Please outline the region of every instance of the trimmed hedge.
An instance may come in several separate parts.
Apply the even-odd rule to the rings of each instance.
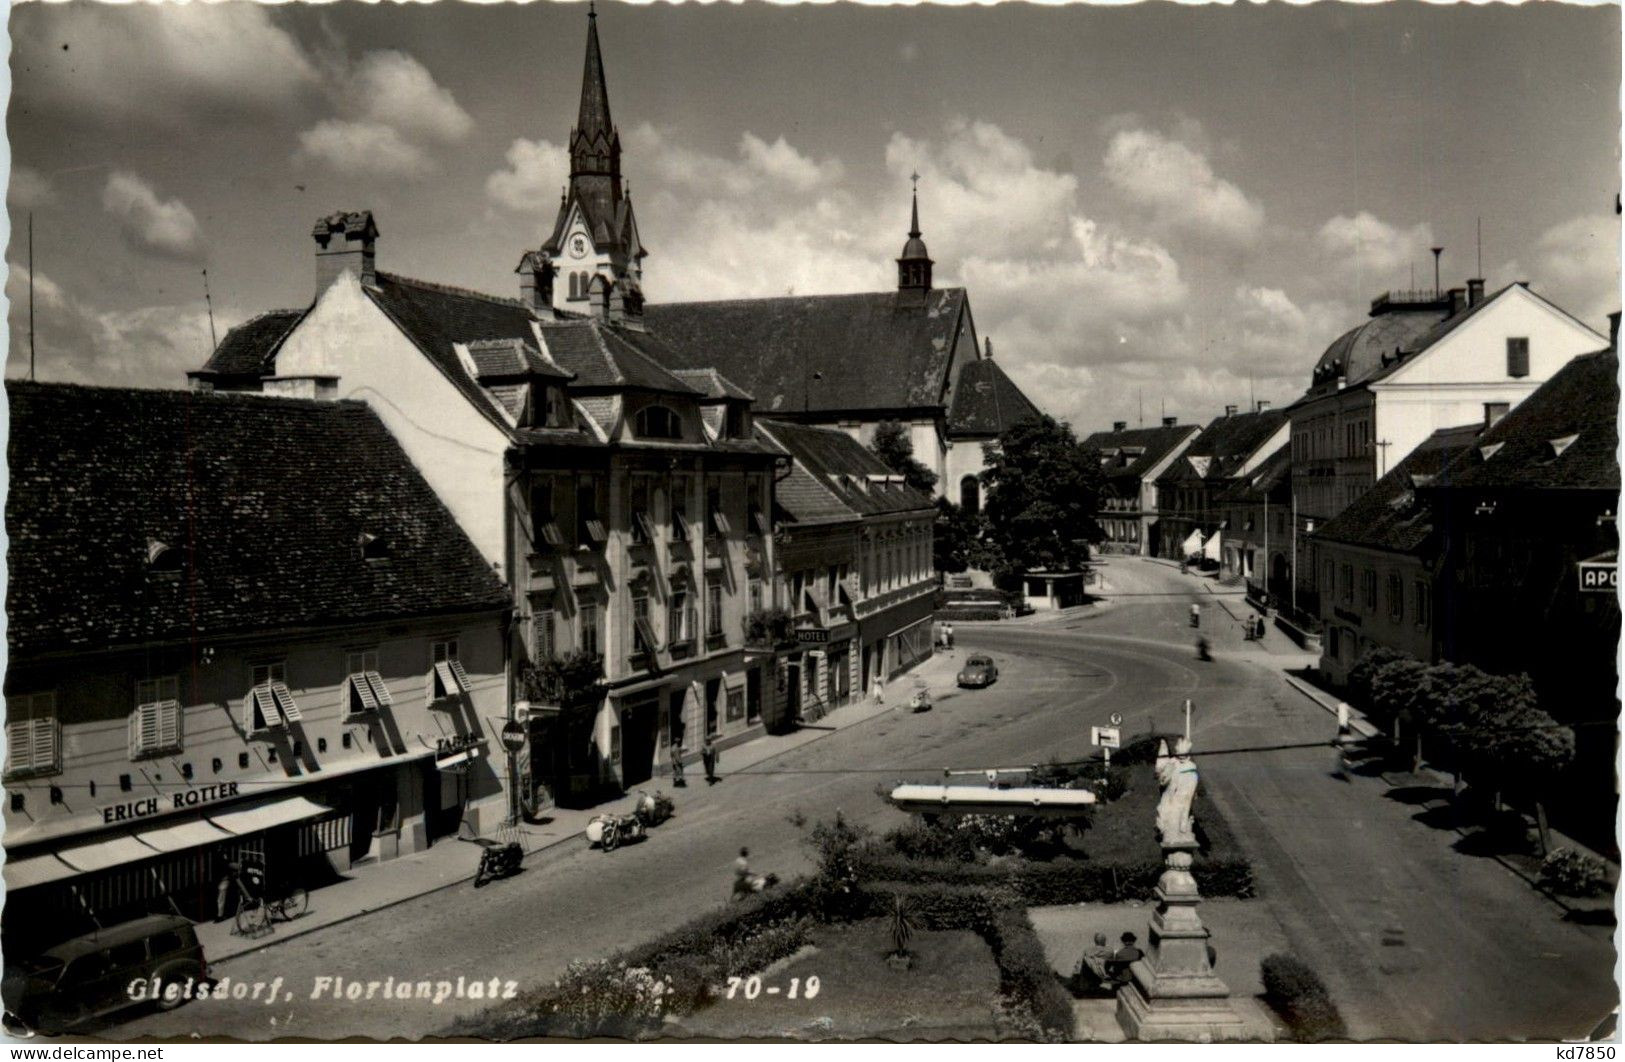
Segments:
[[[1072,999],[1053,970],[1025,909],[1017,908],[996,911],[984,937],[992,950],[1000,971],[1002,995],[1019,1011],[1026,1011],[1035,1019],[1047,1039],[1061,1041],[1070,1040],[1075,1032]]]
[[[934,618],[939,622],[977,622],[1002,620],[1004,617],[1002,608],[992,607],[955,606],[938,610]]]
[[[1032,906],[1066,905],[1085,902],[1110,903],[1149,899],[1165,867],[1160,861],[1147,860],[1130,863],[1097,863],[1085,860],[1056,860],[1041,862],[1010,860],[1000,864],[981,864],[950,860],[933,860],[866,854],[855,857],[858,874],[867,882],[938,883],[945,886],[992,889],[1016,902]],[[1191,869],[1203,897],[1249,898],[1257,894],[1251,866],[1242,859],[1201,860]]]
[[[1315,971],[1297,958],[1275,952],[1261,961],[1261,972],[1266,998],[1286,1022],[1299,1041],[1313,1041],[1347,1039],[1348,1035],[1342,1016]]]

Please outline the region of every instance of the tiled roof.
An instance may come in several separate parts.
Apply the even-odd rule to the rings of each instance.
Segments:
[[[1473,447],[1482,426],[1476,424],[1438,430],[1338,515],[1314,531],[1315,539],[1398,552],[1415,552],[1426,542],[1433,529],[1433,514],[1416,487],[1442,481],[1446,466]]]
[[[466,343],[470,358],[474,362],[477,376],[483,384],[493,380],[514,380],[530,376],[545,376],[563,380],[571,379],[570,373],[542,357],[532,342],[520,339],[487,339]]]
[[[500,608],[508,601],[503,586],[373,411],[365,403],[279,399],[250,394],[95,388],[7,381],[11,412],[10,445],[8,641],[13,653],[100,649],[138,643]],[[147,553],[155,540],[182,552],[181,570],[172,576],[150,572]],[[361,535],[378,535],[388,547],[388,561],[362,560]]]
[[[965,316],[966,297],[963,288],[926,291],[923,306],[910,304],[895,292],[647,305],[646,324],[674,350],[676,359],[668,367],[715,368],[756,397],[758,412],[814,410],[892,410],[940,407],[947,392],[947,374],[957,334]]]
[[[693,388],[710,400],[734,399],[754,402],[753,396],[735,384],[713,368],[700,368],[698,369],[674,369],[671,374]]]
[[[1013,424],[1041,418],[1041,413],[992,357],[984,357],[967,361],[961,366],[948,418],[947,432],[950,437],[997,436]]]
[[[1219,494],[1219,500],[1243,503],[1261,503],[1273,494],[1278,494],[1290,489],[1291,473],[1291,442],[1284,443],[1250,474],[1234,481],[1234,486]]]
[[[843,431],[784,422],[758,419],[756,429],[770,443],[788,454],[822,490],[815,492],[805,482],[791,485],[791,494],[779,493],[779,503],[794,520],[803,521],[835,519],[830,497],[845,510],[858,515],[873,515],[933,509],[932,498],[900,483],[885,484],[871,481],[870,476],[896,476],[877,455]]]
[[[530,311],[517,300],[504,299],[462,289],[402,277],[380,271],[376,275],[376,284],[363,289],[412,341],[436,364],[476,407],[494,414],[493,401],[465,370],[453,345],[500,339],[535,343]]]
[[[1108,461],[1106,468],[1108,478],[1131,477],[1137,480],[1158,464],[1167,454],[1200,429],[1196,424],[1127,429],[1123,431],[1095,432],[1082,441],[1083,448],[1097,450],[1104,458],[1126,449],[1138,448],[1142,451],[1137,455],[1132,455],[1129,464],[1115,467]]]
[[[304,315],[306,310],[286,309],[263,313],[228,331],[200,372],[207,375],[258,376],[266,372],[265,365],[282,341]]]
[[[541,322],[540,327],[547,352],[555,362],[575,375],[571,390],[587,388],[635,388],[693,396],[697,390],[671,374],[664,366],[671,364],[669,348],[654,334],[613,328],[595,319]]]
[[[1621,480],[1617,459],[1619,390],[1617,353],[1607,349],[1572,359],[1550,379],[1483,433],[1476,446],[1454,460],[1440,484],[1463,488],[1522,488],[1552,490],[1620,490]]]
[[[1261,412],[1239,413],[1215,418],[1183,453],[1159,478],[1159,482],[1181,480],[1214,480],[1228,477],[1262,446],[1287,421],[1287,413],[1279,408]]]

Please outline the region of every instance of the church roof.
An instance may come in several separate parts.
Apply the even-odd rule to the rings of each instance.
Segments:
[[[607,138],[613,131],[607,88],[596,24],[596,13],[589,11],[589,28],[584,66],[580,106],[576,128],[578,135],[589,137],[601,135]]]
[[[966,326],[966,293],[961,287],[926,291],[923,305],[899,298],[899,292],[785,297],[708,302],[652,304],[645,307],[645,322],[673,351],[672,368],[715,368],[756,397],[758,412],[901,410],[942,406],[947,389],[949,368],[958,332]]]
[[[960,367],[948,418],[947,430],[950,438],[996,436],[1012,425],[1020,422],[1040,419],[1042,414],[993,358],[985,357],[967,361]]]

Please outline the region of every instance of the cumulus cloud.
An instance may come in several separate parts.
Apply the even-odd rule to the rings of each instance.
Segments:
[[[1131,201],[1148,209],[1156,220],[1172,228],[1244,247],[1255,241],[1264,229],[1264,210],[1232,183],[1218,176],[1205,153],[1181,140],[1172,139],[1155,130],[1136,128],[1118,130],[1111,138],[1104,161],[1106,177]]]
[[[158,14],[143,5],[40,5],[14,10],[10,22],[16,70],[29,72],[12,86],[18,104],[89,121],[148,126],[178,123],[187,115],[229,116],[278,114],[314,95],[322,78],[297,39],[278,26],[271,9],[259,4],[173,4]]]
[[[369,122],[326,119],[299,134],[299,148],[295,156],[295,162],[319,162],[347,176],[372,175],[386,177],[418,177],[434,169],[428,154],[418,146],[404,139],[399,131],[387,125]]]
[[[1254,378],[1281,380],[1288,388],[1306,385],[1308,368],[1331,341],[1361,319],[1352,308],[1336,301],[1311,301],[1301,305],[1279,287],[1239,285],[1230,304],[1219,311],[1233,323],[1236,364]]]
[[[1435,241],[1431,226],[1423,222],[1406,230],[1386,222],[1364,210],[1352,216],[1338,215],[1325,222],[1317,233],[1316,240],[1326,275],[1352,287],[1353,296],[1368,298],[1380,288],[1408,286],[1411,268],[1425,269],[1431,266],[1430,248]]]
[[[191,210],[178,197],[162,201],[149,184],[133,173],[121,171],[111,174],[103,189],[102,202],[104,209],[118,221],[121,237],[133,248],[148,255],[184,261],[196,261],[202,257],[202,246],[198,224]]]
[[[663,188],[705,196],[721,192],[730,197],[758,197],[786,192],[808,194],[831,186],[844,175],[838,160],[814,160],[789,144],[782,135],[771,143],[748,131],[742,135],[732,158],[712,155],[685,146],[648,123],[642,123],[629,133],[628,148]]]
[[[199,367],[207,358],[211,347],[207,311],[194,306],[146,306],[117,312],[72,296],[46,274],[35,274],[37,377],[42,380],[114,386],[173,388],[185,386],[185,371]],[[10,350],[7,372],[14,377],[27,374],[29,354],[27,311],[28,270],[19,263],[10,263],[5,290],[10,303]],[[230,307],[216,307],[216,326],[221,334],[244,316]]]
[[[486,183],[486,194],[492,201],[509,210],[520,212],[543,210],[553,204],[559,190],[567,181],[569,165],[566,147],[546,141],[518,138],[511,143],[506,153],[507,167],[489,174]]]
[[[300,133],[295,162],[317,162],[350,176],[418,177],[436,169],[431,150],[465,138],[474,125],[469,115],[415,58],[395,50],[367,52],[356,65],[341,76],[332,93],[338,117],[324,119]]]
[[[1620,308],[1620,221],[1616,215],[1600,214],[1575,217],[1550,228],[1539,237],[1527,264],[1514,260],[1502,268],[1501,276],[1508,280],[1529,280],[1532,288],[1592,326],[1603,328],[1608,314]]]
[[[28,210],[51,203],[56,197],[55,188],[48,178],[28,166],[14,165],[11,172],[11,178],[7,196],[8,205],[15,209]]]

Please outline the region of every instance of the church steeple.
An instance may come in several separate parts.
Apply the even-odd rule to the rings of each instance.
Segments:
[[[899,292],[910,292],[922,294],[932,288],[932,261],[922,238],[919,223],[917,185],[920,176],[916,173],[910,178],[914,183],[911,220],[911,227],[908,234],[909,238],[898,260]]]
[[[552,267],[552,306],[584,313],[592,306],[592,281],[601,276],[626,312],[624,316],[638,317],[642,303],[641,262],[645,255],[621,171],[621,142],[610,111],[605,70],[594,10],[589,6],[589,20],[578,117],[569,137],[570,175],[552,233],[539,250],[536,260]],[[540,292],[540,280],[530,286]]]

